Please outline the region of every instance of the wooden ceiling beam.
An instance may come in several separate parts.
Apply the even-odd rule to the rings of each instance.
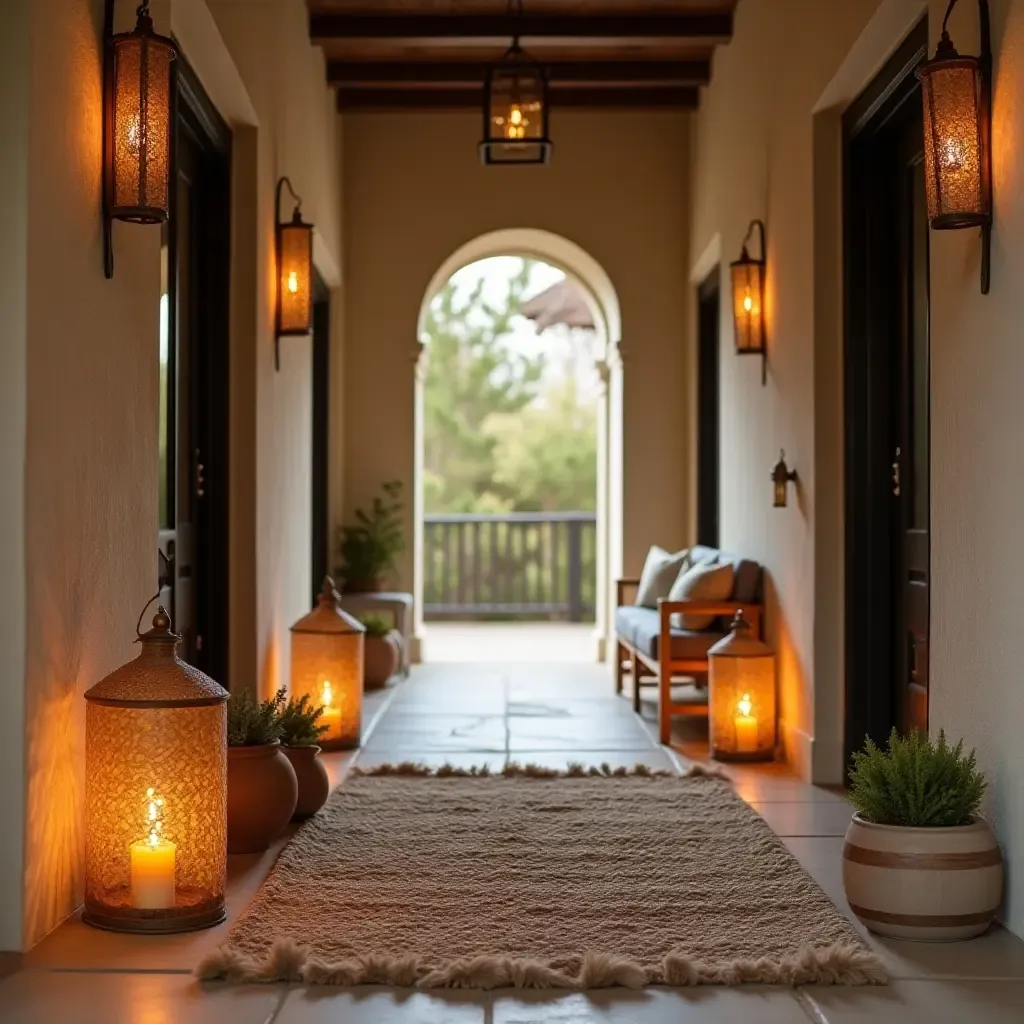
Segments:
[[[516,35],[523,40],[545,38],[581,38],[619,40],[643,38],[657,40],[697,39],[727,42],[732,34],[732,12],[703,13],[697,12],[629,14],[615,13],[569,14],[543,13],[505,14],[438,14],[402,13],[380,14],[325,12],[311,11],[309,17],[310,36],[315,43],[335,39],[416,39],[472,38],[480,40],[507,41]]]
[[[568,62],[564,61],[542,62],[551,83],[671,83],[689,85],[707,84],[710,74],[710,61],[705,59],[682,60],[618,61],[612,60]],[[479,61],[329,61],[327,68],[328,82],[338,85],[404,83],[440,84],[481,83],[490,64]]]
[[[483,100],[483,88],[424,89],[396,88],[342,88],[337,89],[337,109],[342,112],[390,112],[422,110],[462,110],[480,108]],[[576,87],[559,90],[552,87],[549,93],[552,108],[631,108],[666,109],[696,109],[699,101],[699,88],[687,86],[648,86],[632,88],[612,87]]]

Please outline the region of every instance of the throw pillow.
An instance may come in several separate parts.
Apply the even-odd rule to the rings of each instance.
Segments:
[[[670,588],[668,601],[725,601],[731,596],[734,580],[734,566],[730,563],[718,564],[705,562],[688,568],[681,572]],[[695,631],[707,629],[719,617],[715,615],[684,613],[673,613],[669,622],[673,628]]]
[[[687,564],[689,550],[685,549],[675,553],[670,553],[656,545],[649,549],[641,575],[635,601],[636,606],[656,608],[659,599],[666,598],[674,581]]]

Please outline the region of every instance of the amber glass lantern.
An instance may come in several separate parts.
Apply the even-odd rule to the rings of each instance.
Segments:
[[[288,178],[282,176],[277,185],[275,199],[275,212],[279,217],[282,188],[287,187],[295,203],[290,221],[278,221],[276,231],[277,274],[278,278],[276,321],[276,337],[309,335],[312,329],[313,243],[313,226],[301,218],[301,199],[294,191]],[[275,365],[279,370],[279,349],[275,347]]]
[[[139,6],[134,31],[112,35],[113,0],[107,0],[106,16],[105,125],[105,258],[107,277],[114,272],[110,244],[110,221],[116,219],[145,224],[162,223],[169,217],[173,125],[172,64],[177,52],[172,39],[155,34],[147,0]]]
[[[790,483],[796,483],[798,478],[796,470],[790,470],[785,460],[785,454],[783,449],[780,453],[779,459],[773,468],[771,476],[773,488],[773,508],[786,508],[788,503],[788,489]]]
[[[525,53],[516,40],[501,61],[488,69],[485,82],[483,120],[484,137],[479,146],[480,156],[484,164],[543,164],[549,160],[553,146],[548,136],[548,101],[547,78],[544,68]]]
[[[307,694],[314,705],[324,707],[319,723],[329,727],[318,742],[325,749],[345,749],[357,747],[360,743],[363,684],[363,665],[364,627],[360,622],[344,612],[338,605],[333,581],[327,576],[316,607],[292,626],[291,671],[291,693],[295,699]]]
[[[750,225],[742,246],[740,258],[730,264],[732,293],[735,348],[738,355],[754,354],[762,356],[762,381],[764,377],[766,345],[764,316],[765,250],[765,230],[762,220],[753,220]],[[760,258],[755,258],[750,255],[748,247],[755,229],[759,231],[760,245]]]
[[[775,756],[776,728],[775,657],[771,649],[754,635],[741,609],[734,618],[730,634],[709,649],[709,719],[711,754],[714,758],[724,760],[771,760]]]
[[[98,927],[119,931],[161,933],[195,930],[221,922],[225,915],[226,841],[226,691],[205,674],[181,661],[175,652],[180,637],[173,633],[167,612],[160,606],[149,631],[137,637],[142,646],[138,657],[98,682],[86,694],[86,885],[84,921]]]

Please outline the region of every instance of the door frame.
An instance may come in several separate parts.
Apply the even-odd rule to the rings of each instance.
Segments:
[[[697,526],[696,542],[710,547],[718,548],[720,525],[720,416],[721,266],[717,263],[697,287]],[[706,317],[714,311],[714,332],[713,337]]]
[[[843,116],[844,385],[845,565],[845,707],[844,764],[848,766],[853,752],[861,748],[866,735],[882,743],[898,720],[897,685],[892,668],[896,640],[892,572],[892,506],[889,467],[892,460],[893,417],[893,356],[886,335],[892,316],[892,295],[880,294],[872,268],[870,231],[866,219],[853,211],[860,208],[858,184],[871,191],[865,173],[855,173],[872,142],[909,103],[919,103],[920,86],[913,72],[927,56],[927,20],[921,21]]]

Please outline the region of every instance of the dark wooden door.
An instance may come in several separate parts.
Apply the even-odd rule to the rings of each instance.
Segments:
[[[183,60],[176,72],[176,138],[171,216],[163,234],[160,361],[160,512],[159,559],[161,600],[170,611],[175,630],[182,636],[181,657],[226,684],[227,680],[228,380],[229,337],[228,326],[230,238],[230,133]]]
[[[329,501],[328,492],[329,465],[330,347],[330,311],[328,291],[319,275],[315,275],[314,288],[312,354],[312,516],[311,530],[312,590],[311,600],[315,603],[321,590],[324,577],[330,573]]]
[[[720,271],[717,266],[698,288],[697,451],[697,543],[717,548],[719,540],[719,364]]]
[[[923,24],[915,31],[845,116],[845,310],[846,652],[846,754],[860,747],[866,734],[883,743],[891,729],[927,728],[929,605],[929,469],[928,232],[924,201],[923,140],[920,89],[913,72],[925,55],[927,39]]]

